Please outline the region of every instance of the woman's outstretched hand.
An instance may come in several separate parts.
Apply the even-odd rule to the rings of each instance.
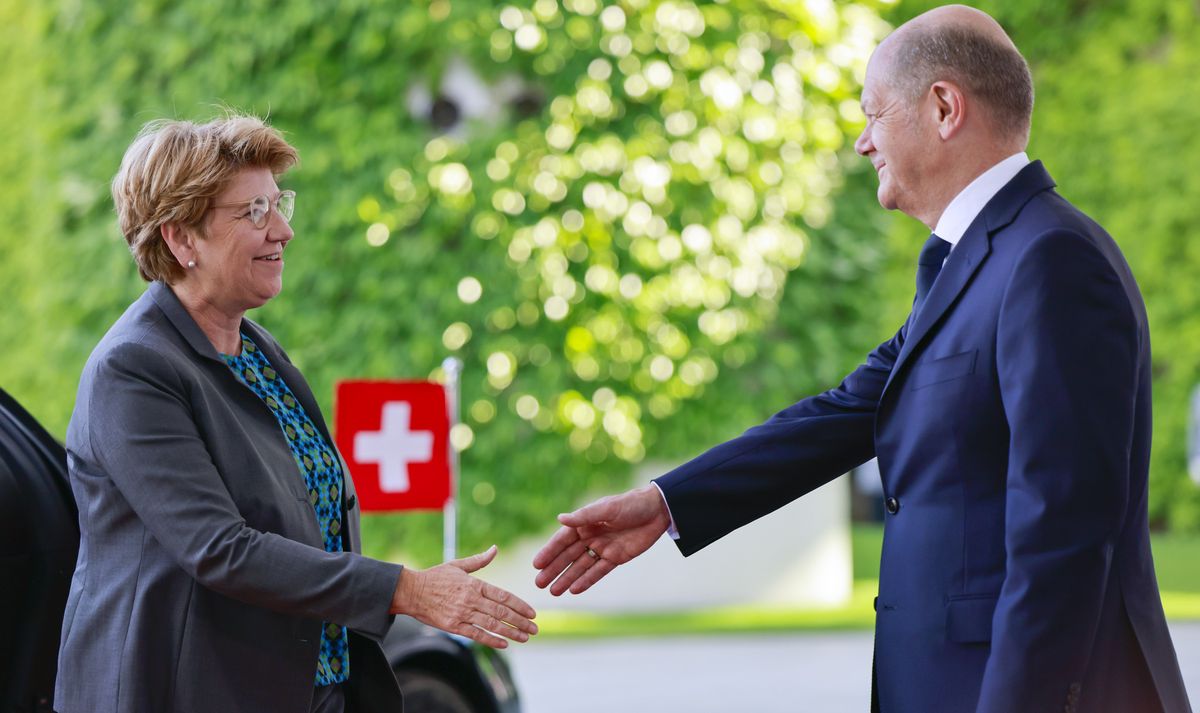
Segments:
[[[512,593],[470,575],[492,562],[498,550],[494,545],[487,550],[472,556],[447,562],[425,570],[405,568],[398,582],[391,605],[391,613],[407,615],[436,628],[466,637],[493,648],[506,648],[508,644],[505,638],[524,643],[539,630],[532,620],[537,614],[531,606]]]

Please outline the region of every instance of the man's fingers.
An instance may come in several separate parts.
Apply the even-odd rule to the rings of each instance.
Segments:
[[[469,557],[453,560],[447,563],[468,573],[474,572],[484,567],[494,559],[498,551],[497,545],[493,545],[483,552]]]
[[[483,594],[485,598],[485,605],[490,605],[500,608],[503,613],[501,618],[511,623],[516,624],[510,617],[518,617],[532,628],[524,626],[520,627],[532,633],[536,633],[537,627],[530,620],[536,617],[536,612],[533,607],[517,596],[503,589],[490,584],[484,583],[483,588]]]
[[[533,560],[533,566],[538,569],[543,569],[563,551],[579,540],[579,536],[573,528],[561,527],[547,543],[535,556]]]
[[[575,529],[579,539],[585,542],[590,542],[612,533],[612,529],[603,524],[591,525],[585,526]]]
[[[571,594],[581,594],[618,566],[609,560],[602,559],[595,562],[595,564],[587,569],[574,583],[570,588]]]
[[[589,555],[585,552],[575,559],[561,576],[556,579],[550,589],[550,593],[555,596],[559,596],[563,593],[597,561]]]
[[[543,589],[561,575],[572,563],[585,553],[586,548],[583,542],[578,541],[556,555],[555,559],[542,569],[535,578],[535,585]]]
[[[568,527],[579,527],[596,524],[614,518],[619,509],[617,498],[611,497],[606,497],[569,513],[561,514],[557,518],[560,523]]]

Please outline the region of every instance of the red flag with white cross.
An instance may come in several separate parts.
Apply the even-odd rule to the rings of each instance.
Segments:
[[[337,383],[335,400],[335,441],[350,469],[362,511],[442,510],[451,496],[450,418],[445,387],[441,384],[423,381],[374,381],[356,380]]]

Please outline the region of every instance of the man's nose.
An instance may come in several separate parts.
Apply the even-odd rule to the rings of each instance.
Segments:
[[[865,127],[857,138],[854,144],[854,148],[857,153],[862,156],[867,156],[869,152],[874,149],[869,137],[869,127]]]

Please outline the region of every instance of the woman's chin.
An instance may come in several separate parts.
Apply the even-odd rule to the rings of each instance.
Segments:
[[[278,280],[271,283],[261,284],[248,298],[246,302],[245,310],[255,309],[263,306],[281,293],[282,289],[282,281]]]

